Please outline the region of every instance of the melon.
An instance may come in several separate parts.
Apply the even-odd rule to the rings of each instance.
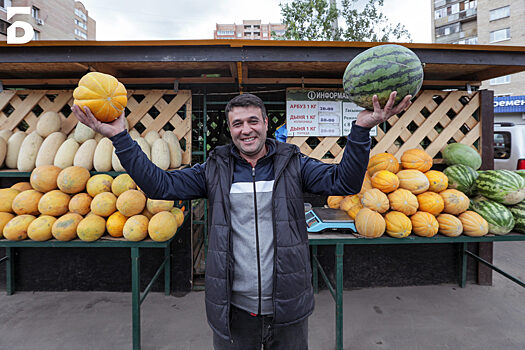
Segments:
[[[143,215],[136,215],[129,218],[126,222],[123,228],[123,235],[127,240],[134,241],[140,241],[146,238],[148,234],[148,227],[149,221],[147,217]]]
[[[170,210],[170,211],[175,217],[177,221],[177,226],[179,227],[183,224],[184,220],[184,212],[179,208],[175,207]]]
[[[113,193],[109,192],[103,192],[96,195],[93,199],[91,203],[91,211],[93,214],[105,217],[109,216],[116,211],[116,202],[117,198]]]
[[[154,215],[162,211],[169,211],[173,208],[174,204],[174,201],[166,200],[159,200],[147,199],[147,210]]]
[[[525,199],[525,179],[519,175],[512,171],[506,170],[487,170],[479,175],[475,182],[476,189],[479,194],[496,202],[508,205],[516,204]]]
[[[474,183],[478,176],[478,174],[475,170],[468,166],[461,164],[456,164],[448,167],[442,172],[447,176],[448,180],[448,188],[456,189],[464,193],[468,196],[472,195],[474,187]]]
[[[73,166],[80,166],[90,170],[93,168],[93,160],[95,151],[97,146],[97,142],[93,139],[88,139],[79,147],[75,154],[73,161]]]
[[[32,188],[43,193],[48,192],[57,188],[57,179],[62,169],[53,165],[44,165],[35,168],[32,172],[30,176],[30,181]]]
[[[19,215],[27,214],[34,215],[39,215],[38,204],[43,195],[44,194],[35,190],[28,190],[19,193],[12,201],[12,208],[14,212]]]
[[[16,189],[10,188],[2,188],[4,189],[0,189],[0,212],[13,212],[12,205],[13,201],[17,196],[19,194],[23,192]]]
[[[20,192],[32,189],[34,189],[29,182],[18,182],[10,187],[10,188],[15,189],[20,191]]]
[[[451,143],[446,146],[441,152],[444,162],[449,165],[460,164],[465,165],[477,170],[481,167],[482,161],[481,157],[477,150],[470,146],[465,145],[460,143]]]
[[[80,221],[76,229],[78,238],[84,241],[89,242],[95,241],[101,237],[105,233],[106,225],[106,221],[101,217],[97,215],[89,215]]]
[[[86,188],[86,184],[90,178],[90,174],[88,170],[84,168],[76,166],[71,166],[62,170],[59,174],[57,178],[57,185],[60,190],[64,192],[69,194],[73,194],[78,193],[82,191]]]
[[[123,229],[125,224],[128,218],[118,211],[117,211],[115,212],[109,216],[106,222],[106,228],[110,236],[115,237],[122,237],[123,235]]]
[[[114,178],[114,179],[111,186],[111,190],[117,197],[119,196],[127,190],[136,189],[136,185],[132,178],[127,174],[122,174]]]
[[[55,156],[53,164],[63,169],[72,166],[74,162],[74,158],[76,153],[79,148],[79,144],[73,139],[68,139],[62,143],[62,144],[59,148]]]
[[[23,142],[27,135],[25,132],[17,131],[10,136],[7,142],[7,152],[5,158],[5,167],[12,169],[17,169],[17,163],[21,146]]]
[[[62,144],[66,139],[66,135],[61,132],[54,132],[45,138],[40,148],[35,162],[35,166],[37,167],[45,165],[54,165],[54,159],[58,150]]]
[[[154,215],[150,220],[148,226],[148,233],[151,239],[155,241],[162,242],[166,241],[170,239],[174,236],[177,231],[177,221],[174,215],[171,214],[171,212],[164,211]]]
[[[511,211],[502,204],[486,199],[471,199],[469,209],[479,214],[487,221],[490,233],[498,235],[504,235],[510,232],[514,228],[515,220]]]
[[[60,115],[56,112],[52,111],[48,111],[41,114],[37,120],[36,131],[40,136],[44,138],[50,135],[55,132],[61,131],[61,119]]]
[[[15,215],[11,213],[4,212],[0,212],[0,238],[4,237],[3,236],[3,229],[7,223],[15,217]]]
[[[146,203],[146,198],[143,193],[137,190],[128,190],[121,194],[118,198],[116,202],[116,207],[119,212],[128,217],[139,214],[144,210]]]
[[[46,241],[52,238],[52,227],[57,218],[47,215],[41,215],[30,223],[27,230],[27,234],[30,239],[36,241]]]
[[[182,152],[179,141],[178,137],[174,133],[173,131],[165,131],[163,135],[162,134],[162,139],[168,143],[170,158],[170,164],[169,168],[174,169],[180,167],[182,160]]]
[[[421,88],[423,81],[423,67],[417,55],[409,49],[401,45],[389,44],[384,45],[378,45],[366,50],[353,58],[346,68],[343,78],[343,87],[350,100],[359,106],[369,110],[373,110],[373,106],[372,99],[373,95],[377,95],[381,107],[384,107],[392,91],[397,91],[395,102],[396,105],[407,95],[415,96]]]
[[[86,187],[86,192],[93,197],[103,192],[111,192],[111,188],[113,179],[110,175],[106,174],[98,174],[91,177],[87,182]]]
[[[28,228],[32,221],[36,219],[34,215],[19,215],[10,220],[3,228],[3,235],[6,239],[14,241],[18,241],[23,240],[27,238],[27,232]]]
[[[102,172],[111,171],[112,167],[111,157],[113,150],[113,145],[110,139],[105,137],[99,141],[95,150],[93,160],[93,165],[96,171]]]
[[[68,207],[70,212],[75,213],[82,215],[85,215],[89,213],[91,209],[90,210],[91,201],[92,203],[92,198],[89,194],[85,193],[79,193],[75,195],[74,195],[69,202],[69,203]]]
[[[55,239],[62,241],[69,241],[77,237],[77,233],[76,230],[79,223],[83,219],[81,215],[74,213],[69,213],[62,216],[55,221],[52,227],[52,234]]]
[[[44,194],[41,198],[38,204],[38,209],[40,213],[44,215],[55,216],[59,216],[65,214],[68,210],[68,206],[70,199],[69,195],[59,190],[54,190]]]
[[[22,172],[28,172],[32,171],[35,167],[38,152],[44,140],[35,130],[26,137],[25,137],[20,147],[20,151],[18,156],[17,165],[17,169]]]

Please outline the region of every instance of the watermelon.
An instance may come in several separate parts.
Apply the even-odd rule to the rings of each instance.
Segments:
[[[468,166],[460,164],[457,164],[449,166],[443,172],[448,178],[448,188],[456,189],[464,193],[468,196],[473,194],[473,186],[478,174],[475,170]]]
[[[511,212],[514,218],[515,222],[514,231],[522,233],[525,233],[525,201],[523,201],[515,205],[509,206],[507,207]]]
[[[519,175],[512,171],[506,170],[487,170],[478,176],[475,182],[476,189],[479,194],[490,199],[503,204],[510,205],[516,204],[525,199],[525,179]]]
[[[441,151],[444,162],[448,165],[461,164],[465,165],[477,170],[481,167],[482,161],[480,154],[473,148],[469,146],[459,143],[450,143]]]
[[[489,226],[489,233],[500,235],[504,235],[510,232],[514,228],[515,222],[513,215],[509,209],[502,204],[489,200],[470,200],[470,204],[469,209],[475,211],[487,221]]]
[[[395,102],[396,105],[407,95],[415,96],[421,88],[423,81],[423,67],[417,55],[409,49],[403,46],[392,44],[387,44],[370,48],[356,56],[348,65],[343,76],[343,87],[350,100],[359,106],[369,110],[373,110],[372,96],[377,95],[381,107],[384,107],[392,91],[397,91]]]
[[[525,170],[522,169],[518,170],[514,171],[514,172],[524,178],[525,178]]]

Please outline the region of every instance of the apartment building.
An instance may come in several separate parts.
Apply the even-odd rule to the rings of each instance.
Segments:
[[[431,0],[432,10],[432,40],[437,43],[496,45],[516,45],[521,46],[525,45],[525,1],[520,0]],[[495,96],[510,96],[525,95],[525,73],[520,73],[500,77],[483,82],[482,88],[494,90]]]
[[[80,1],[70,0],[0,0],[0,40],[6,41],[7,37],[7,27],[15,21],[22,21],[30,23],[34,30],[34,36],[33,40],[96,40],[96,21],[89,16],[88,11]],[[17,15],[7,21],[7,7],[30,7],[31,11],[30,15]]]
[[[278,23],[277,24],[273,23],[264,24],[259,20],[243,20],[242,24],[216,24],[216,28],[214,31],[214,39],[237,39],[260,40],[271,40],[283,35],[286,29],[286,25]]]

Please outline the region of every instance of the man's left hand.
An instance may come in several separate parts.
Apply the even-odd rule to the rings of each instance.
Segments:
[[[411,104],[410,100],[412,97],[411,95],[407,95],[398,105],[394,106],[395,99],[398,91],[393,91],[390,95],[388,100],[383,109],[382,110],[378,100],[377,95],[374,95],[372,99],[374,110],[372,111],[368,110],[364,110],[359,113],[355,124],[363,127],[371,128],[387,120],[393,115],[397,114],[407,109]]]

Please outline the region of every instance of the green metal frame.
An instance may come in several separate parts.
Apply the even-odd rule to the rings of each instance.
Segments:
[[[309,243],[312,249],[312,269],[314,293],[318,294],[318,275],[320,274],[328,288],[335,302],[336,326],[336,350],[343,350],[343,267],[344,245],[368,245],[391,244],[428,244],[457,243],[461,244],[461,256],[459,284],[462,288],[466,286],[467,272],[467,257],[469,256],[499,273],[521,286],[525,288],[525,283],[517,278],[505,272],[471,252],[467,250],[467,243],[525,241],[525,234],[512,234],[500,236],[467,237],[469,236],[449,237],[439,235],[432,237],[425,237],[411,236],[401,239],[390,237],[382,237],[373,239],[357,237],[351,234],[309,234]],[[318,246],[327,246],[329,245],[335,246],[336,283],[335,288],[323,269],[317,257]]]
[[[6,289],[7,295],[12,295],[15,291],[15,248],[129,248],[131,257],[132,297],[132,340],[133,350],[141,350],[141,322],[140,309],[141,305],[150,291],[154,283],[161,275],[164,270],[164,291],[165,295],[170,295],[171,289],[171,254],[170,250],[171,244],[177,235],[165,242],[157,242],[150,240],[135,242],[120,240],[99,240],[92,242],[85,242],[78,239],[71,241],[65,242],[54,240],[41,242],[25,240],[23,241],[9,241],[4,239],[0,239],[0,247],[5,247],[7,256],[0,258],[0,263],[6,261]],[[149,283],[141,295],[140,286],[140,250],[144,248],[156,248],[164,250],[164,259]],[[188,219],[189,215],[186,215],[184,222]]]

